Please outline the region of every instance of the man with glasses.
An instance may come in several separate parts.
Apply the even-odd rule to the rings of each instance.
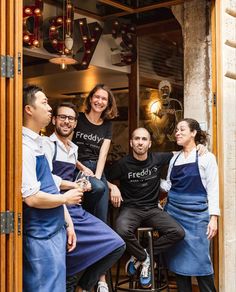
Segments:
[[[83,209],[81,205],[75,205],[67,207],[72,218],[74,224],[77,240],[77,244],[75,250],[71,253],[67,253],[67,292],[74,291],[77,285],[80,291],[85,290],[90,291],[99,279],[98,286],[98,292],[104,292],[108,291],[108,287],[105,281],[105,273],[120,257],[124,251],[124,242],[112,229],[103,222]],[[77,123],[77,115],[75,107],[72,103],[64,102],[55,107],[53,115],[52,122],[55,128],[55,132],[48,138],[46,138],[46,154],[53,173],[57,177],[58,185],[63,189],[71,188],[77,182],[73,182],[77,161],[78,147],[73,143],[69,139]],[[80,278],[77,273],[84,272]]]

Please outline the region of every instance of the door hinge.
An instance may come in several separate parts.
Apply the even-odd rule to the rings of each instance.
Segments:
[[[21,235],[21,224],[22,220],[21,213],[18,213],[18,223],[17,221],[18,228],[18,235]]]
[[[0,233],[3,234],[9,234],[14,232],[14,212],[8,210],[8,211],[0,213]]]
[[[18,56],[18,74],[21,74],[21,54],[19,51]]]
[[[216,101],[217,97],[215,92],[213,95],[213,105],[216,106],[216,102],[218,101]]]
[[[2,77],[10,78],[14,78],[14,58],[8,55],[6,56],[1,55],[0,60],[0,64],[1,68],[0,75]]]

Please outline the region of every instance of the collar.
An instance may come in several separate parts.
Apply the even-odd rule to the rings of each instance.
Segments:
[[[58,138],[55,132],[49,137],[50,141],[54,142],[56,141],[60,146],[64,148],[65,146],[63,142]],[[77,152],[77,148],[78,148],[73,142],[68,139],[68,141],[67,141],[69,146],[71,146],[69,147],[75,151],[73,152]]]
[[[22,134],[25,136],[27,136],[34,140],[38,140],[36,139],[41,138],[41,136],[37,133],[26,127],[23,127],[22,130]]]

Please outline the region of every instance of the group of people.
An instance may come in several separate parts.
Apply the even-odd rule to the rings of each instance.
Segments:
[[[64,102],[56,106],[52,112],[46,96],[40,87],[30,85],[24,88],[23,99],[24,124],[23,131],[23,166],[22,187],[24,222],[24,236],[23,249],[24,253],[23,286],[24,291],[38,291],[42,292],[55,291],[89,291],[97,284],[97,292],[107,292],[106,273],[123,254],[126,248],[131,257],[126,265],[126,271],[130,276],[140,272],[140,284],[144,287],[151,287],[151,275],[149,251],[141,246],[136,237],[135,232],[138,227],[143,226],[153,227],[160,234],[154,249],[154,254],[165,253],[169,269],[176,274],[178,288],[180,292],[191,291],[191,276],[197,276],[200,291],[215,291],[212,265],[209,253],[209,243],[217,231],[217,219],[219,215],[218,190],[218,176],[215,156],[209,152],[198,155],[199,144],[206,144],[206,135],[200,128],[198,122],[192,119],[184,119],[178,123],[175,134],[178,145],[182,146],[184,150],[174,153],[166,153],[150,152],[151,142],[150,133],[144,128],[137,128],[132,134],[130,141],[132,153],[122,158],[104,174],[106,160],[112,137],[111,119],[117,116],[117,109],[115,99],[110,89],[102,84],[98,84],[89,94],[86,100],[86,111],[78,113],[73,103]],[[113,230],[107,225],[108,195],[114,207],[122,207]],[[160,188],[168,193],[168,199],[164,211],[159,208],[158,203]],[[49,137],[42,137],[39,131],[51,122],[54,126],[54,133]],[[169,164],[167,180],[161,180],[161,172],[164,166]],[[81,175],[86,177],[86,182],[82,184],[74,180]],[[119,188],[111,182],[119,179]]]

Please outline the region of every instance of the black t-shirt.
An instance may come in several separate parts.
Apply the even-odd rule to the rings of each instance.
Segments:
[[[102,145],[104,139],[112,139],[112,126],[111,121],[105,121],[100,125],[95,125],[89,122],[84,113],[80,112],[78,117],[78,121],[74,133],[72,141],[78,146],[78,160],[82,162],[82,161],[91,160],[97,161],[99,156],[100,149]]]
[[[162,169],[164,165],[168,164],[173,155],[172,153],[160,153],[154,152],[148,154],[148,158],[144,161],[136,160],[132,155],[128,155],[119,160],[116,164],[111,167],[107,176],[109,180],[119,179],[120,183],[120,188],[123,199],[124,200],[122,204],[123,206],[134,207],[154,207],[158,205],[158,198],[160,187],[160,177]]]

